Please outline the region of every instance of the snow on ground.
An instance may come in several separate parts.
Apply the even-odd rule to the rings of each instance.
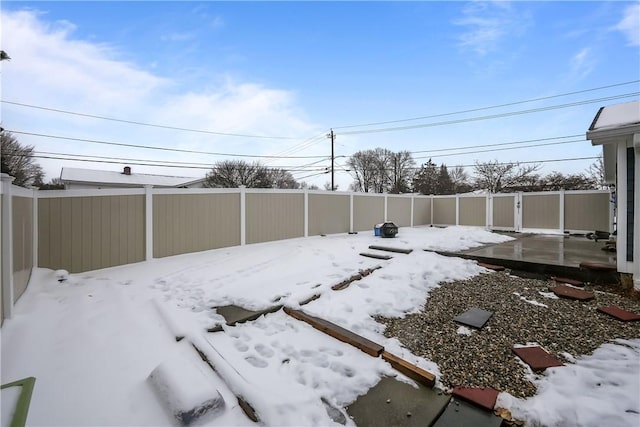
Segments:
[[[506,393],[500,393],[496,406],[509,409],[514,417],[525,421],[528,425],[597,427],[602,426],[638,426],[640,418],[640,339],[632,340],[617,340],[613,343],[604,344],[589,355],[576,358],[574,363],[560,367],[547,369],[545,375],[534,378],[539,393],[526,400],[516,398]]]
[[[318,293],[322,297],[303,307],[306,312],[326,319],[384,345],[387,350],[439,375],[437,364],[410,354],[397,340],[383,337],[383,326],[374,321],[373,315],[400,316],[422,309],[431,289],[446,281],[464,279],[487,271],[472,261],[445,257],[421,249],[459,250],[483,244],[506,241],[511,238],[470,227],[428,228],[402,228],[395,239],[375,238],[372,233],[330,235],[221,249],[72,275],[59,283],[56,271],[35,269],[28,288],[16,305],[13,318],[6,320],[2,328],[2,384],[32,375],[37,378],[28,419],[32,425],[168,425],[177,423],[162,401],[206,400],[207,387],[202,387],[203,394],[167,395],[165,389],[160,397],[147,377],[162,363],[163,383],[173,383],[174,393],[180,394],[182,374],[197,375],[198,369],[181,372],[179,367],[199,360],[189,343],[193,343],[214,365],[222,381],[215,384],[226,403],[216,416],[200,420],[199,425],[253,425],[240,409],[234,395],[241,395],[255,407],[264,425],[333,425],[326,406],[336,412],[372,387],[384,375],[397,375],[381,358],[373,358],[290,317],[280,311],[234,327],[223,326],[224,332],[206,333],[206,329],[224,323],[213,307],[232,304],[258,310],[278,303],[299,309],[299,302]],[[410,255],[394,254],[389,262],[359,256],[373,244],[415,249]],[[383,267],[339,292],[330,288],[360,271],[378,266]],[[178,335],[187,337],[179,344],[174,339]],[[549,389],[559,386],[550,382]]]

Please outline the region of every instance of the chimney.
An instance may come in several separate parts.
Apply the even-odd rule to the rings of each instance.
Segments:
[[[127,166],[125,166],[124,169],[123,174],[127,175],[131,175],[131,167]]]

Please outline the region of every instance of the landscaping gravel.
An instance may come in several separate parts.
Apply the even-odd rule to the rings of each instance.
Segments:
[[[536,388],[527,378],[528,368],[513,355],[512,347],[517,344],[536,343],[564,362],[570,362],[572,357],[589,354],[602,344],[618,338],[640,338],[640,322],[622,322],[596,311],[597,307],[615,305],[640,314],[640,303],[621,294],[614,284],[611,288],[586,286],[585,290],[595,292],[595,299],[587,302],[551,298],[542,294],[551,295],[549,288],[556,286],[556,282],[515,277],[507,271],[482,274],[468,280],[445,283],[431,292],[422,312],[399,319],[378,318],[386,327],[385,336],[397,338],[414,353],[437,363],[442,374],[441,381],[444,386],[489,387],[508,392],[517,397],[526,397],[535,394]],[[467,335],[453,319],[462,312],[474,307],[494,312],[485,327]]]

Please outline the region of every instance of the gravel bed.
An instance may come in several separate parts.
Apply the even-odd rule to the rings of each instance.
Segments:
[[[595,299],[587,302],[549,298],[539,294],[554,286],[555,282],[510,276],[508,271],[483,274],[468,280],[443,283],[431,292],[422,312],[399,319],[377,318],[378,321],[386,325],[385,336],[397,338],[414,353],[437,363],[442,374],[441,381],[445,387],[463,386],[472,387],[489,387],[508,392],[517,397],[527,397],[536,393],[535,387],[526,377],[528,368],[522,365],[512,353],[512,347],[517,344],[537,343],[564,362],[569,361],[564,352],[574,357],[591,353],[602,344],[617,338],[640,338],[640,322],[620,322],[595,310],[600,306],[615,305],[640,314],[640,303],[600,286],[596,288],[588,285],[583,289],[595,292]],[[453,321],[458,314],[475,307],[494,312],[485,327],[468,335],[457,333],[460,325]],[[545,307],[524,301],[521,297],[546,305]]]

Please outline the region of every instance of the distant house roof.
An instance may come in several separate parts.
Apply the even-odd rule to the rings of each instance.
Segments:
[[[131,168],[125,167],[123,172],[75,168],[62,168],[60,179],[66,184],[71,183],[95,185],[97,186],[101,185],[117,187],[140,187],[148,185],[156,187],[179,187],[188,185],[203,180],[198,178],[188,177],[172,176],[132,173]]]
[[[635,133],[640,132],[640,100],[631,102],[601,107],[594,119],[587,133],[587,139],[591,140],[593,145],[597,145],[610,142],[610,139]]]

